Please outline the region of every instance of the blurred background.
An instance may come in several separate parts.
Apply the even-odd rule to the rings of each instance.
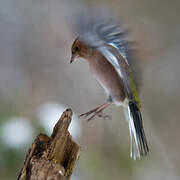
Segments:
[[[179,130],[180,124],[180,96],[179,92],[180,84],[180,62],[179,58],[180,54],[179,47],[180,37],[179,8],[180,2],[176,0],[169,1],[165,0],[99,0],[95,1],[85,0],[35,0],[15,0],[0,0],[0,7],[0,180],[12,180],[16,178],[22,166],[28,149],[36,136],[41,132],[50,135],[53,126],[66,108],[72,108],[74,112],[73,121],[70,128],[72,136],[82,147],[81,155],[71,180],[120,180],[148,180],[152,179],[163,180],[175,180],[180,179],[180,134]],[[80,22],[88,18],[93,11],[108,17],[121,17],[123,21],[132,32],[134,38],[142,50],[140,59],[143,71],[143,77],[141,91],[144,125],[151,152],[149,157],[135,161],[129,158],[129,133],[122,109],[112,106],[105,111],[112,117],[111,121],[97,118],[88,123],[83,119],[78,119],[77,116],[103,103],[106,97],[102,89],[89,72],[88,64],[84,61],[76,61],[73,65],[69,64],[71,53],[71,45],[81,28]]]

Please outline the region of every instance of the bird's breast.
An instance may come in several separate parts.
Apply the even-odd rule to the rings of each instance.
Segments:
[[[98,57],[97,55],[90,61],[89,62],[90,70],[91,72],[105,90],[106,94],[112,98],[113,102],[117,104],[122,102],[123,100],[124,102],[125,96],[124,91],[123,84],[122,80],[116,70],[110,62],[107,61],[105,57],[100,55]]]

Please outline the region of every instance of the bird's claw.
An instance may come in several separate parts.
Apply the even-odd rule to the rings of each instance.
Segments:
[[[84,117],[82,116],[86,117],[95,112],[95,110],[90,110],[92,111],[89,111],[80,115],[78,116],[80,117]]]
[[[96,116],[97,116],[104,119],[111,119],[111,117],[110,116],[106,114],[101,111],[99,112],[93,111],[89,111],[89,112],[81,114],[81,115],[78,116],[80,117],[84,117],[82,116],[87,117],[91,114],[94,113],[92,116],[87,119],[88,122],[94,118]]]
[[[79,116],[79,117],[83,117],[83,116],[87,117],[92,114],[94,114],[92,116],[87,119],[87,121],[93,120],[92,119],[96,116],[98,116],[102,118],[107,119],[105,118],[111,119],[111,117],[103,113],[103,110],[111,104],[113,104],[109,102],[105,102],[105,103],[98,107],[80,115]]]

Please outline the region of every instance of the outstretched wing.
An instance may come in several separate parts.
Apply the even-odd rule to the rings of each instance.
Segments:
[[[136,55],[134,47],[134,43],[127,40],[127,37],[128,31],[123,30],[123,29],[111,22],[102,22],[104,23],[95,24],[85,33],[80,36],[79,40],[85,43],[90,47],[93,49],[96,49],[102,53],[111,64],[112,64],[119,74],[123,82],[126,95],[130,100],[135,100],[135,101],[140,108],[140,103],[138,93],[139,78],[138,71],[139,73],[137,58],[136,60]]]

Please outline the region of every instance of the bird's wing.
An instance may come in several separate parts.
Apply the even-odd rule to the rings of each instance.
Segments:
[[[80,35],[79,39],[81,40],[85,43],[90,47],[94,49],[104,45],[104,44],[108,44],[113,46],[113,47],[117,48],[120,53],[125,59],[128,64],[129,64],[129,52],[135,44],[134,42],[131,42],[128,40],[127,39],[129,31],[125,30],[120,26],[122,25],[117,26],[114,22],[106,21],[105,22],[97,23],[92,25],[88,27],[88,31],[85,32]]]
[[[137,67],[138,62],[137,62],[135,58],[136,58],[134,51],[133,47],[134,43],[127,40],[127,35],[128,33],[127,29],[126,31],[121,28],[113,23],[114,22],[104,22],[102,23],[94,24],[94,25],[90,27],[88,31],[80,36],[80,40],[87,44],[90,48],[95,49],[96,49],[102,53],[111,64],[112,64],[119,74],[122,80],[123,80],[124,88],[126,95],[130,100],[135,100],[139,107],[140,107],[140,103],[138,93],[138,80],[139,80],[137,71],[139,71]]]
[[[98,49],[106,58],[114,67],[117,71],[121,78],[123,82],[124,88],[125,93],[129,100],[132,100],[136,102],[139,108],[140,108],[140,101],[137,88],[136,85],[133,75],[133,73],[129,65],[126,61],[124,57],[122,56],[121,55],[117,49],[110,45],[104,45],[103,47],[99,47]]]

